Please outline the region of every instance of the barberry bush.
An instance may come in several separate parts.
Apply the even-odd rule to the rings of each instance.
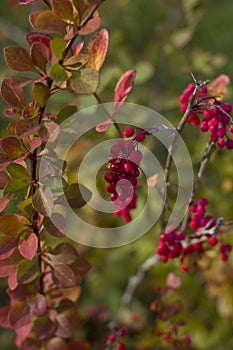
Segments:
[[[133,5],[122,2],[118,5],[102,0],[19,0],[6,3],[14,15],[19,17],[20,25],[26,30],[25,39],[17,33],[4,43],[4,58],[7,69],[3,74],[1,93],[4,103],[3,129],[0,141],[0,182],[2,196],[0,200],[0,276],[3,280],[0,320],[2,331],[3,346],[7,349],[6,335],[14,335],[15,348],[26,350],[137,349],[210,349],[216,346],[233,346],[231,337],[233,308],[232,295],[232,172],[233,128],[230,74],[223,73],[224,56],[197,50],[193,45],[203,9],[200,1],[179,1],[179,9],[174,3],[156,4],[157,15],[156,36],[163,42],[165,15],[180,16],[183,22],[182,29],[171,21],[166,28],[168,41],[161,52],[152,36],[151,29],[143,31],[142,27],[151,22],[153,3],[147,4],[138,1]],[[127,224],[132,224],[142,210],[147,198],[146,188],[151,188],[165,201],[159,220],[144,237],[128,245],[108,250],[90,248],[78,243],[83,232],[76,226],[75,242],[69,239],[67,205],[77,214],[99,227],[123,225],[123,234],[127,235]],[[97,177],[101,195],[109,200],[114,209],[112,214],[95,213],[87,206],[92,194],[86,185],[77,181],[76,171],[87,151],[106,138],[116,138]],[[177,140],[182,135],[191,155],[194,174],[194,182],[184,214],[175,227],[166,225],[176,201],[178,182],[173,160]],[[85,134],[64,159],[60,159],[58,150],[74,139],[74,126],[63,128],[73,115],[79,117],[78,111],[98,103],[105,117],[90,134]],[[171,128],[165,125],[145,127],[135,126],[133,115],[123,121],[118,115],[123,111],[126,99],[158,109],[175,126]],[[159,173],[148,176],[144,164],[144,147],[150,148],[164,167],[164,187],[160,187]],[[158,133],[167,133],[170,146],[166,150],[154,139]],[[134,7],[136,16],[128,15],[137,24],[134,29],[121,15]],[[132,38],[132,50],[141,51],[136,63],[133,53],[123,54],[129,49],[124,45]],[[171,75],[179,81],[180,72],[183,78],[180,84],[172,82]],[[147,51],[138,50],[144,40],[147,44]],[[169,96],[172,88],[176,90],[174,99]],[[20,17],[24,10],[27,26]],[[166,68],[164,57],[171,60]],[[154,74],[155,66],[162,73]],[[111,27],[116,20],[117,30]],[[161,91],[166,81],[164,96]],[[152,202],[152,211],[157,207]],[[114,101],[109,108],[108,101]]]

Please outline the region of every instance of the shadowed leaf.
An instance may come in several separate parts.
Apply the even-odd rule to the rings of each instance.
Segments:
[[[51,339],[47,344],[47,350],[69,350],[68,346],[64,340],[61,338],[59,337],[55,337]]]
[[[52,266],[52,277],[53,281],[58,287],[65,288],[74,287],[76,284],[76,278],[74,273],[72,269],[68,266],[64,264],[57,264]]]
[[[37,337],[42,340],[44,340],[50,338],[54,333],[56,329],[56,326],[54,322],[50,319],[48,315],[44,315],[35,319],[33,326],[33,328]]]
[[[49,35],[42,33],[35,32],[31,32],[26,35],[26,39],[30,46],[34,43],[41,43],[48,47],[50,50],[50,45],[51,37]]]
[[[41,214],[47,216],[51,216],[53,209],[53,196],[51,190],[48,188],[39,188],[32,197],[32,204],[35,210],[36,210]]]
[[[10,47],[6,47],[4,50],[5,60],[8,66],[12,69],[18,71],[29,71],[36,72],[36,69],[35,69],[31,59],[27,50],[22,47],[18,46],[12,46]]]
[[[10,179],[9,177],[5,171],[0,171],[0,189],[2,189],[9,183]]]
[[[74,271],[75,275],[78,280],[83,278],[88,272],[91,268],[91,266],[88,261],[84,258],[80,256],[79,256],[76,261],[76,262],[71,265],[72,270]]]
[[[25,182],[19,179],[15,179],[11,181],[10,181],[6,187],[4,189],[3,193],[4,197],[12,200],[23,199],[27,196],[28,190],[30,186],[30,183]]]
[[[74,22],[73,7],[70,1],[68,0],[52,0],[52,7],[57,16],[65,20],[70,20],[68,21]]]
[[[16,137],[10,136],[11,137],[6,137],[0,140],[0,145],[9,158],[13,159],[18,158],[27,153],[26,149],[23,146],[20,140]]]
[[[79,255],[75,248],[69,244],[67,243],[62,243],[58,245],[53,250],[46,254],[51,260],[54,265],[57,264],[64,264],[69,265],[73,263],[78,259]]]
[[[90,59],[87,65],[87,66],[94,67],[98,72],[104,63],[108,47],[108,43],[109,39],[108,31],[105,29],[103,29],[97,33],[93,36],[91,40],[88,44],[86,52],[90,55]]]
[[[19,119],[15,124],[15,129],[16,135],[20,138],[21,138],[33,135],[36,132],[40,129],[40,125],[37,120],[38,119]],[[43,96],[42,94],[39,98],[39,100],[43,101]],[[41,90],[43,89],[39,89],[37,90]],[[37,95],[38,97],[38,92]],[[40,84],[39,82],[38,84]],[[43,85],[42,83],[41,85]],[[36,102],[38,102],[37,100]],[[34,96],[33,97],[34,99]]]
[[[45,296],[41,294],[37,293],[30,301],[29,303],[34,315],[38,316],[42,316],[46,313],[47,309],[47,301]]]
[[[66,230],[66,224],[64,216],[58,213],[53,213],[51,217],[52,218],[44,217],[43,224],[46,231],[50,234],[56,237],[64,237]],[[55,222],[56,222],[57,227],[56,225],[52,223]]]
[[[34,14],[34,19],[31,15],[31,19],[35,28],[39,31],[43,33],[54,34],[60,34],[65,32],[66,27],[66,23],[59,18],[53,11],[48,10],[46,11],[39,12]]]
[[[27,302],[25,301],[19,301],[19,302],[12,306],[10,311],[9,314],[9,320],[11,327],[16,329],[24,326],[30,322],[31,320],[30,308]]]
[[[77,112],[77,107],[72,105],[68,106],[66,106],[61,109],[57,114],[57,120],[58,124],[60,124],[69,117],[73,114]]]
[[[35,280],[38,276],[40,272],[39,269],[39,261],[37,256],[34,260],[30,260],[24,259],[19,263],[17,270],[17,280],[19,284],[26,284],[31,282]]]
[[[9,318],[8,317],[10,309],[10,306],[5,306],[1,308],[0,309],[0,326],[6,328],[11,328],[11,326],[9,322]]]
[[[13,86],[11,77],[6,79],[4,79],[1,86],[1,94],[6,103],[15,107],[22,108],[25,104],[25,100],[24,95],[22,89],[20,94],[19,92],[20,88],[17,89]]]
[[[35,102],[39,103],[41,107],[44,107],[50,96],[50,91],[48,87],[42,83],[35,83],[32,90],[32,97]],[[33,130],[32,130],[31,134],[35,131]]]
[[[74,92],[81,94],[91,94],[95,92],[99,84],[99,75],[96,69],[89,67],[91,68],[86,68],[80,71],[76,72],[73,73],[71,78],[68,80],[68,84]]]
[[[48,62],[51,56],[51,51],[47,46],[40,42],[36,42],[31,45],[30,53],[31,59],[34,65],[38,67],[45,73],[46,71],[46,65]]]
[[[80,184],[74,183],[65,188],[64,192],[66,199],[71,207],[72,208],[80,208],[86,204],[90,199],[92,194],[86,187]]]

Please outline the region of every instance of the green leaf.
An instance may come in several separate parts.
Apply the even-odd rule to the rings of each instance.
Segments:
[[[7,171],[12,179],[16,179],[14,178],[21,179],[30,179],[30,174],[29,174],[27,169],[21,165],[16,163],[12,163],[7,167]]]
[[[16,235],[28,229],[31,224],[30,223],[26,218],[22,217],[12,214],[7,214],[0,217],[0,232],[7,235]]]
[[[109,37],[108,32],[106,29],[102,29],[102,30],[96,33],[88,44],[86,52],[90,55],[90,59],[87,65],[94,68],[98,71],[99,71],[103,64],[104,63],[108,47]]]
[[[50,91],[48,87],[42,83],[38,82],[40,83],[35,83],[32,90],[32,97],[35,102],[39,103],[41,107],[44,107],[50,96]]]
[[[65,20],[69,20],[70,22],[74,22],[73,6],[69,0],[52,0],[52,7],[55,13],[61,18]]]
[[[47,344],[47,350],[69,350],[67,343],[61,338],[59,337],[53,337],[52,340],[51,338]]]
[[[62,59],[63,59],[64,52],[66,49],[66,41],[64,39],[58,38],[54,38],[56,39],[51,40],[50,45],[53,53],[57,58]]]
[[[52,337],[56,329],[56,324],[50,319],[48,315],[44,315],[35,319],[33,326],[34,331],[36,335],[40,340],[44,340],[48,339]]]
[[[19,264],[17,270],[17,280],[19,284],[25,284],[29,283],[33,281],[38,277],[40,273],[39,263],[39,259],[37,256],[35,259],[31,260],[23,259]]]
[[[77,72],[73,73],[71,78],[68,80],[68,84],[74,92],[81,94],[91,94],[95,92],[99,84],[99,74],[96,70],[95,68],[90,67]]]
[[[51,216],[53,211],[53,196],[51,190],[48,188],[38,188],[35,193],[32,197],[32,204],[35,210],[36,210],[41,214],[45,216]]]
[[[19,210],[22,214],[23,215],[28,218],[30,219],[33,214],[34,214],[34,210],[32,206],[32,199],[30,198],[28,198],[24,200],[17,205],[17,206]]]
[[[74,273],[72,269],[68,266],[64,264],[57,264],[52,266],[52,277],[53,281],[58,287],[62,288],[66,288],[75,287],[76,285],[76,278]]]
[[[3,192],[4,197],[13,200],[24,199],[27,195],[30,185],[30,183],[25,182],[19,179],[15,179],[11,181],[10,181],[6,187],[5,188]]]
[[[17,137],[11,136],[10,137],[6,137],[0,140],[0,145],[9,158],[13,159],[18,158],[27,153],[26,149],[23,146],[21,142]]]
[[[51,68],[49,76],[50,76],[50,78],[58,82],[62,82],[67,80],[68,78],[68,77],[64,68],[59,64],[54,64]]]
[[[60,34],[65,33],[66,25],[66,23],[59,18],[53,11],[49,10],[45,11],[43,11],[38,14],[35,19],[34,24],[35,28],[39,31],[43,33],[52,34]]]
[[[36,70],[31,59],[27,50],[22,47],[18,46],[12,46],[10,47],[6,47],[4,50],[5,60],[8,66],[12,69],[18,71],[29,71],[36,72]]]
[[[47,46],[40,42],[36,42],[31,45],[30,53],[31,59],[34,65],[38,67],[45,73],[46,73],[46,64],[47,64],[49,60],[51,55],[51,51]]]
[[[78,70],[89,61],[90,55],[88,54],[84,54],[80,53],[75,55],[74,55],[66,60],[64,62],[64,67],[68,70]]]
[[[61,109],[57,114],[57,123],[60,124],[69,117],[73,114],[77,112],[77,108],[76,106],[70,105],[71,106],[66,106]]]
[[[19,301],[11,307],[9,314],[9,321],[11,325],[11,327],[15,329],[20,328],[30,323],[32,316],[30,312],[30,308],[27,302],[25,301]]]
[[[68,186],[68,187],[64,189],[64,192],[66,199],[71,207],[72,208],[80,208],[86,204],[90,199],[92,194],[86,187],[80,184],[75,183]]]

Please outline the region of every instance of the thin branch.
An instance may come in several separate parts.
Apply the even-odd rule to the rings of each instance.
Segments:
[[[176,132],[174,135],[173,141],[170,147],[169,147],[165,168],[165,183],[168,188],[170,185],[169,181],[170,179],[171,168],[173,159],[173,154],[176,144],[176,142],[185,125],[187,120],[189,116],[192,112],[192,107],[200,89],[205,86],[209,83],[209,81],[205,81],[203,82],[196,80],[192,73],[191,74],[195,84],[195,88],[192,95],[190,99],[186,110],[183,116],[176,129],[175,128]],[[162,229],[165,229],[166,224],[165,219],[165,207],[162,212],[161,217]]]

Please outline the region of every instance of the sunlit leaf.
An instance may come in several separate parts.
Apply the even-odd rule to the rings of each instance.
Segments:
[[[35,233],[32,232],[24,238],[23,236],[19,241],[18,248],[21,255],[25,258],[29,260],[33,260],[35,257],[37,253],[38,243],[38,239]]]
[[[56,38],[52,40],[51,39],[50,45],[53,53],[57,58],[62,59],[63,59],[63,55],[66,48],[66,41],[64,39],[60,38]]]
[[[107,30],[106,29],[102,29],[102,30],[96,33],[88,44],[86,52],[90,55],[90,58],[88,62],[87,66],[94,67],[98,72],[104,63],[108,47],[109,35]]]
[[[121,108],[120,107],[127,97],[132,88],[136,75],[136,71],[134,70],[130,70],[128,71],[122,75],[117,84],[114,91],[115,91],[114,96],[114,101],[116,104],[116,110],[118,110]]]
[[[87,35],[91,34],[97,30],[100,27],[101,23],[101,18],[98,16],[96,16],[91,19],[91,20],[87,22],[87,24],[80,29],[79,30],[79,34],[82,35]]]
[[[64,68],[64,67],[57,63],[51,67],[49,75],[51,79],[52,79],[58,82],[62,82],[68,79],[68,77]]]
[[[217,100],[222,100],[226,93],[226,86],[230,83],[230,79],[228,75],[222,74],[216,78],[210,85],[209,88],[209,92],[211,96],[215,96]]]
[[[36,70],[34,67],[33,63],[27,50],[22,47],[18,46],[13,46],[9,47],[6,47],[4,50],[5,61],[10,68],[17,71],[29,71],[36,72]]]

